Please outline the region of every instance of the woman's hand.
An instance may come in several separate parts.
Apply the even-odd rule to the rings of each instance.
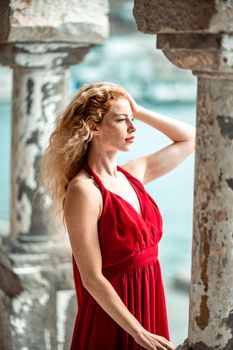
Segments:
[[[130,105],[132,112],[132,113],[137,120],[137,118],[138,112],[140,108],[140,107],[129,93],[130,92],[127,92]]]
[[[148,331],[144,329],[144,330],[134,338],[137,343],[145,348],[145,349],[150,350],[175,350],[176,346],[169,341],[165,338],[161,336],[151,333]]]

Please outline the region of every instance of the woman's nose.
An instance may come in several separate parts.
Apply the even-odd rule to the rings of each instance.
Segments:
[[[128,127],[129,130],[136,131],[136,127],[132,121],[130,121]]]

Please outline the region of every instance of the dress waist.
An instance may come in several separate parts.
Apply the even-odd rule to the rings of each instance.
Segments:
[[[128,271],[138,267],[143,266],[151,262],[159,260],[158,259],[158,244],[152,246],[139,251],[120,262],[108,267],[102,268],[102,272],[105,277],[109,278],[114,277]]]

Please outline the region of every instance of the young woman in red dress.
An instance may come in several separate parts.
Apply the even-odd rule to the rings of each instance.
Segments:
[[[163,233],[163,223],[161,214],[155,201],[146,190],[144,185],[171,171],[193,152],[195,147],[195,128],[190,125],[149,110],[137,104],[130,94],[121,86],[107,82],[90,84],[83,86],[57,121],[55,129],[51,135],[49,145],[42,159],[41,169],[44,181],[53,200],[53,207],[60,212],[67,230],[72,250],[73,273],[77,297],[78,311],[71,342],[71,350],[171,350],[175,348],[170,339],[164,290],[158,253],[158,245]],[[135,118],[160,131],[171,139],[172,143],[158,151],[148,155],[138,157],[120,166],[116,163],[118,151],[127,152],[131,150],[136,135]]]

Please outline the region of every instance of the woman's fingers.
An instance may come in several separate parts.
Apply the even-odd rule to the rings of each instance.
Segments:
[[[160,350],[167,350],[167,348],[166,348],[160,344],[159,345],[158,344],[154,350],[156,349],[157,350],[157,349]]]
[[[137,106],[137,104],[131,95],[128,93],[128,97],[129,101],[133,114],[136,114]]]
[[[162,345],[166,347],[166,350],[173,350],[175,349],[175,345],[173,344],[164,337],[160,336],[159,342],[160,341]]]
[[[173,350],[175,349],[175,345],[174,345],[164,337],[150,332],[146,330],[144,330],[140,335],[136,342],[148,350]]]

